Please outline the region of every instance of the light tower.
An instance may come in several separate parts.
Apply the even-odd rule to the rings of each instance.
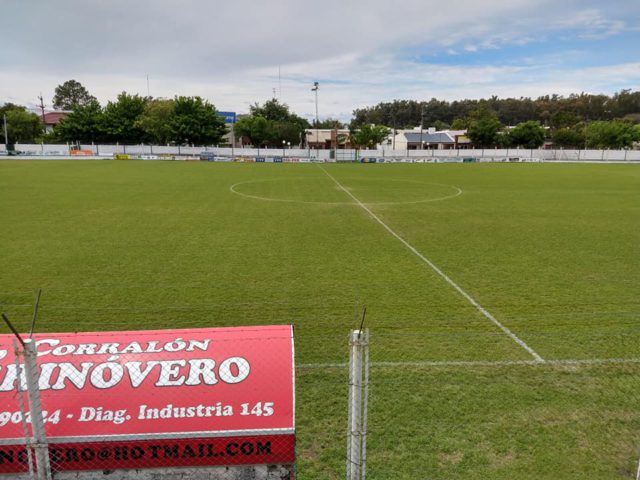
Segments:
[[[319,133],[318,106],[318,96],[319,82],[315,81],[314,84],[313,88],[311,90],[315,92],[315,99],[316,121],[316,149],[318,149],[319,141]]]

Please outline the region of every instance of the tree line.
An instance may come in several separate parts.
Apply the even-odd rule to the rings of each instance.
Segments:
[[[401,100],[380,103],[374,106],[354,110],[351,126],[355,128],[368,124],[383,124],[399,129],[421,125],[425,128],[468,130],[468,135],[475,146],[483,147],[500,147],[521,146],[527,148],[537,148],[548,140],[558,147],[569,148],[628,148],[640,139],[640,128],[636,125],[640,120],[640,91],[623,90],[611,96],[581,93],[564,97],[559,95],[543,96],[533,99],[525,97],[501,99],[495,96],[488,99],[446,101],[433,98],[429,101]]]
[[[633,92],[627,89],[610,96],[581,93],[564,97],[559,95],[543,96],[533,99],[526,97],[502,99],[494,96],[488,99],[473,100],[469,99],[450,101],[434,99],[423,102],[412,100],[396,100],[392,102],[383,102],[373,106],[354,110],[352,123],[357,126],[369,123],[386,125],[391,127],[404,128],[419,125],[422,121],[424,125],[447,128],[461,123],[480,107],[487,108],[495,112],[500,122],[506,125],[512,125],[531,120],[539,121],[542,125],[553,128],[566,127],[580,122],[601,121],[627,117],[631,120],[640,121],[640,91]]]
[[[153,98],[122,92],[115,101],[109,101],[104,107],[78,82],[71,80],[57,87],[53,101],[54,107],[70,111],[69,115],[60,122],[50,135],[52,141],[137,144],[142,143],[169,144],[195,144],[199,145],[216,144],[221,141],[226,132],[224,121],[217,113],[214,105],[198,96],[177,96],[172,99]]]
[[[383,141],[392,130],[420,125],[426,128],[466,130],[473,144],[480,147],[517,146],[536,149],[548,139],[561,148],[627,148],[640,139],[640,91],[623,90],[611,96],[582,94],[565,97],[557,95],[529,98],[518,98],[444,101],[433,98],[429,101],[397,100],[355,110],[349,128],[348,140],[356,147],[372,148]],[[6,114],[9,143],[60,142],[137,144],[141,143],[215,145],[220,144],[228,130],[213,104],[197,96],[177,96],[172,99],[146,97],[123,92],[104,106],[77,81],[69,80],[56,88],[53,100],[54,108],[71,112],[49,133],[45,133],[41,118],[24,107],[9,103],[0,107],[0,117]],[[346,128],[340,121],[328,118],[316,125],[290,111],[288,106],[273,98],[261,105],[257,103],[251,106],[249,114],[240,116],[234,127],[236,139],[242,144],[257,147],[277,147],[306,144],[305,128]]]
[[[507,147],[540,148],[547,140],[553,141],[554,146],[562,148],[622,149],[632,147],[635,142],[640,142],[640,125],[629,119],[598,120],[589,122],[580,121],[576,123],[554,128],[544,126],[537,120],[530,120],[518,123],[515,127],[505,127],[500,120],[497,113],[486,104],[481,104],[478,108],[471,112],[468,118],[461,120],[473,145],[480,148]]]

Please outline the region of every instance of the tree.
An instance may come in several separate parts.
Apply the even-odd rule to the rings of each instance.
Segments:
[[[621,120],[615,120],[611,121],[598,121],[588,124],[585,131],[587,147],[599,149],[611,148],[613,149],[628,148],[632,146],[634,142],[640,140],[638,134],[638,130],[632,122]]]
[[[484,148],[494,146],[498,140],[498,136],[502,126],[495,112],[486,105],[482,105],[472,113],[467,134],[470,139],[476,146]]]
[[[304,133],[304,126],[298,123],[292,122],[274,122],[273,127],[275,135],[274,139],[276,144],[275,146],[280,146],[286,142],[287,143],[292,145],[301,144],[301,139]]]
[[[467,119],[459,118],[455,118],[451,125],[451,129],[454,130],[466,130],[468,127],[469,123]]]
[[[216,114],[215,106],[198,96],[191,97],[181,96],[177,96],[174,100],[174,108],[170,118],[169,125],[171,132],[171,140],[175,143],[182,144],[209,145],[214,145],[220,143],[227,130],[223,118]]]
[[[240,120],[235,126],[235,132],[249,139],[253,145],[260,146],[282,147],[283,141],[294,145],[300,143],[305,129],[309,127],[309,123],[304,119],[289,111],[289,107],[285,104],[280,104],[277,99],[271,99],[263,105],[255,104],[250,107],[251,116]]]
[[[632,92],[628,88],[627,90],[623,90],[613,96],[612,107],[616,115],[621,116],[632,114],[640,114],[640,91]]]
[[[77,105],[70,114],[54,127],[54,135],[61,141],[87,143],[101,141],[104,139],[103,129],[103,112],[101,107],[96,99],[84,105]]]
[[[558,111],[550,116],[550,122],[552,127],[557,128],[570,127],[580,123],[580,118],[571,112],[565,111]]]
[[[259,116],[271,121],[287,121],[291,120],[292,115],[289,111],[289,107],[285,104],[281,104],[276,98],[269,100],[263,105],[256,103],[250,107],[250,112],[252,116]]]
[[[170,142],[171,136],[171,128],[169,124],[175,107],[175,102],[171,99],[156,99],[148,101],[144,108],[144,111],[136,121],[134,125],[144,132],[146,138],[151,142],[158,144],[166,144]]]
[[[312,128],[325,129],[345,129],[345,124],[340,121],[336,119],[329,118],[324,120],[317,123],[314,121],[312,124]]]
[[[9,102],[8,102],[0,106],[0,120],[2,120],[2,116],[6,114],[8,111],[13,110],[21,110],[26,111],[26,107]]]
[[[39,116],[31,112],[28,112],[25,107],[10,103],[0,106],[0,122],[3,121],[2,117],[6,114],[8,139],[9,143],[35,143],[37,139],[44,131],[44,127]]]
[[[581,125],[575,125],[571,127],[565,127],[554,130],[552,134],[552,141],[557,147],[570,148],[583,148],[585,144],[585,132],[584,125],[580,124]]]
[[[102,130],[107,141],[114,142],[119,142],[125,144],[137,144],[143,142],[145,137],[145,133],[136,123],[145,110],[148,99],[137,95],[130,95],[125,92],[123,92],[117,96],[117,101],[108,103],[103,112],[102,123]]]
[[[357,147],[373,149],[385,140],[391,132],[390,129],[382,125],[365,124],[358,129],[353,129],[350,134],[351,143]]]
[[[440,120],[437,120],[432,124],[434,128],[438,131],[448,130],[450,127],[450,125]]]
[[[275,134],[273,130],[273,123],[261,116],[249,116],[239,119],[234,126],[234,130],[236,137],[244,137],[248,139],[251,144],[256,147],[261,147],[273,141],[275,137]]]
[[[56,110],[72,110],[76,107],[81,106],[85,106],[90,103],[96,101],[95,97],[91,95],[83,85],[75,80],[69,80],[56,87],[53,99],[53,105]]]
[[[526,121],[519,124],[509,132],[509,143],[513,146],[519,146],[531,149],[538,148],[544,144],[545,136],[545,131],[538,121]]]
[[[526,97],[512,98],[499,98],[495,96],[483,100],[466,99],[449,102],[433,98],[425,103],[414,100],[396,100],[354,110],[352,125],[357,127],[369,123],[391,125],[400,128],[417,126],[424,118],[424,125],[433,125],[435,121],[450,123],[459,118],[467,117],[481,105],[485,105],[494,111],[501,123],[511,125],[531,120],[538,120],[544,125],[560,128],[582,121],[606,120],[640,112],[640,91],[623,90],[612,96],[587,94],[583,93],[566,97],[555,94],[543,96],[534,99]]]

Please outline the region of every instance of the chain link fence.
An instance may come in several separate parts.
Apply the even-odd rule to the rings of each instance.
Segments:
[[[403,332],[377,332],[374,328],[362,343],[370,348],[371,361],[365,361],[365,349],[361,352],[362,370],[354,364],[354,356],[344,363],[298,365],[299,387],[325,391],[326,398],[314,400],[319,404],[309,408],[324,427],[331,426],[333,431],[322,431],[312,425],[311,432],[299,433],[303,448],[299,448],[299,478],[396,479],[581,479],[637,479],[640,454],[640,412],[640,359],[632,355],[535,359],[526,355],[504,356],[505,336],[497,333],[427,334],[423,331]],[[459,349],[468,342],[478,349],[477,360],[429,359],[434,343],[440,343],[446,349]],[[325,418],[336,398],[347,408],[339,420]],[[612,333],[607,337],[610,347],[628,344],[633,335]],[[532,344],[540,345],[555,336],[549,332],[526,336]],[[577,344],[594,339],[574,334],[573,341]],[[415,351],[422,349],[423,359],[417,359]],[[362,415],[357,421],[354,412]]]
[[[216,342],[210,352],[199,349],[187,336],[158,339],[134,340],[130,332],[120,332],[118,348],[107,338],[90,342],[72,334],[55,346],[46,334],[33,335],[39,352],[37,364],[48,459],[54,479],[102,478],[103,472],[113,472],[103,478],[310,479],[511,479],[636,479],[640,449],[640,358],[633,355],[638,331],[631,320],[623,330],[592,327],[590,331],[547,330],[519,332],[545,359],[535,360],[500,331],[403,329],[375,328],[362,337],[335,332],[298,339],[306,362],[298,361],[295,370],[295,436],[245,432],[240,437],[232,431],[213,437],[210,432],[224,427],[225,402],[215,392],[219,386],[236,387],[243,382],[229,384],[247,373],[241,362],[227,364],[226,341]],[[9,478],[35,478],[39,441],[30,415],[26,376],[19,373],[25,363],[20,344],[17,362],[11,337],[3,335],[4,366],[0,373],[0,425],[4,442],[0,447],[0,473]],[[277,410],[281,382],[271,389],[266,384],[239,396],[250,400],[232,404],[235,417],[252,423],[251,429],[273,429],[271,409]],[[250,334],[229,342],[256,341],[248,350],[260,356],[277,349],[282,339]],[[164,434],[147,427],[148,438],[136,436],[129,416],[139,424],[175,421],[180,430]],[[128,385],[127,394],[103,387],[90,405],[82,402],[82,385]],[[160,383],[171,394],[137,396],[129,386]],[[573,353],[551,358],[544,347],[572,342]],[[284,359],[266,363],[269,378],[287,368]],[[90,343],[95,343],[95,359],[65,361],[64,355],[91,353]],[[58,431],[71,414],[77,428],[61,439]],[[216,360],[215,366],[195,362],[185,354],[201,353]],[[198,381],[211,389],[204,397],[184,385]],[[586,356],[581,345],[601,345],[604,350],[598,356]],[[158,350],[152,359],[143,360],[134,341],[144,350]],[[183,346],[180,351],[167,351],[167,341],[179,341],[168,349]],[[253,358],[248,358],[252,374],[256,372]],[[120,438],[106,438],[116,430]],[[295,466],[290,454],[295,446]]]
[[[520,360],[436,361],[389,361],[378,358],[371,362],[368,433],[367,478],[372,479],[465,479],[469,478],[504,479],[516,478],[539,479],[635,479],[640,453],[640,412],[640,359],[630,357],[546,359],[542,362],[524,358]],[[372,334],[372,353],[382,339]]]

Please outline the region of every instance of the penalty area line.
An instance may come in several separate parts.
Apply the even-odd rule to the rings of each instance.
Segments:
[[[392,229],[363,203],[340,183],[320,165],[316,164],[340,189],[348,195],[373,219],[377,222],[414,254],[434,271],[461,295],[472,305],[486,318],[492,322],[516,343],[530,354],[537,363],[546,361],[534,350],[508,328],[499,321],[447,275],[437,266],[422,254],[414,247]]]

